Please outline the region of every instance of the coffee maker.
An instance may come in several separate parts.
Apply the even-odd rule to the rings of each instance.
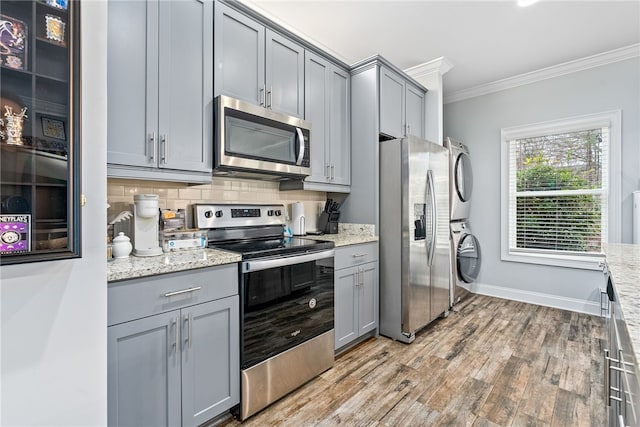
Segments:
[[[133,255],[138,256],[153,256],[163,254],[162,249],[159,244],[159,196],[154,194],[140,194],[134,196],[133,242]]]

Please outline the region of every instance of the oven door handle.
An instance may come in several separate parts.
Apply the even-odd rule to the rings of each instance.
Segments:
[[[334,249],[324,251],[311,253],[301,255],[297,255],[285,257],[281,257],[259,260],[242,261],[242,273],[248,273],[258,271],[290,265],[298,264],[322,259],[334,257],[335,251]]]

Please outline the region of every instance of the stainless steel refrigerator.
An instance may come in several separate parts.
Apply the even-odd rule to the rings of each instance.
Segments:
[[[408,344],[415,339],[415,333],[438,317],[448,313],[450,285],[449,202],[449,167],[448,150],[439,145],[410,136],[406,138],[380,142],[380,334]]]

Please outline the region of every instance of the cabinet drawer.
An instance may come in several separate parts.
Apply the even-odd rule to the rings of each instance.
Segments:
[[[335,253],[335,269],[337,270],[378,260],[378,242],[373,242],[371,243],[359,244],[336,248]]]
[[[116,324],[213,300],[238,294],[238,264],[231,264],[220,267],[192,270],[117,282],[108,284],[108,325]]]

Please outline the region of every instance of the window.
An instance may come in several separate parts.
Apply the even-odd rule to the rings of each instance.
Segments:
[[[613,164],[619,164],[621,112],[610,112],[556,121],[502,129],[502,260],[595,269],[602,258],[604,242],[619,240],[619,177],[610,173]]]

